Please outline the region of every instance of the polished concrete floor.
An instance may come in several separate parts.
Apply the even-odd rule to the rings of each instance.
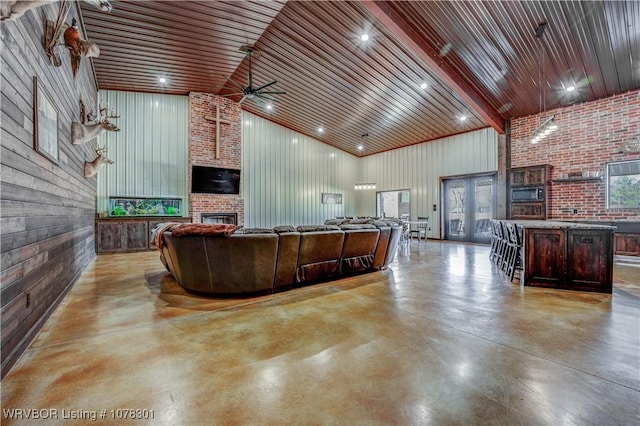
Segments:
[[[488,260],[488,247],[441,242],[413,243],[409,252],[399,254],[389,270],[296,289],[273,295],[242,299],[210,299],[186,294],[165,271],[155,252],[98,256],[82,276],[27,351],[2,382],[2,424],[91,424],[174,425],[225,424],[274,425],[403,425],[424,424],[640,425],[640,269],[632,264],[616,266],[614,295],[531,288],[506,282]],[[38,416],[57,416],[57,420],[9,420],[16,409],[40,410]],[[131,416],[150,418],[132,421]]]

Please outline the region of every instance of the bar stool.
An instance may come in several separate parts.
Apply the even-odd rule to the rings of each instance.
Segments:
[[[522,268],[521,252],[522,246],[522,230],[519,231],[517,225],[512,223],[507,223],[508,236],[507,249],[507,253],[506,259],[503,263],[503,270],[506,276],[512,281],[515,275],[515,271]]]
[[[492,219],[490,222],[491,237],[490,238],[490,252],[489,257],[490,261],[495,263],[495,259],[497,255],[497,250],[499,239],[498,231],[497,229],[498,225],[497,221]]]
[[[506,237],[507,233],[506,228],[504,222],[500,221],[496,221],[497,238],[496,245],[496,251],[494,259],[494,264],[498,267],[502,269],[503,259],[505,255],[506,249],[506,243],[507,239]]]

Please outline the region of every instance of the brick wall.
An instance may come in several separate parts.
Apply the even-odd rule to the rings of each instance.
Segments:
[[[192,165],[221,167],[226,168],[241,169],[241,112],[240,105],[226,98],[206,93],[190,93],[189,120],[189,188],[191,188],[191,175]],[[239,226],[244,223],[244,201],[241,194],[237,195],[220,194],[190,194],[190,208],[193,222],[201,222],[201,213],[225,213],[230,212],[237,213]],[[216,145],[216,123],[205,119],[205,117],[216,117],[216,108],[220,108],[220,120],[230,120],[230,124],[220,124],[220,138],[219,159],[215,159]]]
[[[595,101],[552,110],[542,114],[519,118],[512,120],[511,150],[511,167],[518,167],[543,164],[549,164],[553,167],[552,180],[567,176],[573,172],[599,172],[604,176],[606,162],[640,159],[640,153],[623,151],[622,146],[628,142],[640,140],[640,91],[633,91]],[[638,219],[640,213],[636,210],[607,210],[605,196],[605,180],[597,181],[552,182],[550,190],[550,205],[548,219],[600,220],[619,219]],[[531,144],[530,139],[537,126],[551,115],[555,115],[555,121],[560,125],[559,129],[537,144]]]

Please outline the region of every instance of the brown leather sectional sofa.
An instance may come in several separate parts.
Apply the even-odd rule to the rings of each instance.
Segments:
[[[191,235],[176,237],[171,230],[161,231],[161,238],[156,238],[163,262],[168,270],[183,288],[194,293],[213,295],[238,295],[250,293],[263,293],[281,291],[300,285],[337,278],[344,275],[385,269],[394,258],[402,230],[396,223],[375,222],[375,224],[352,224],[287,227],[277,227],[273,229],[240,229],[228,236],[213,236]]]

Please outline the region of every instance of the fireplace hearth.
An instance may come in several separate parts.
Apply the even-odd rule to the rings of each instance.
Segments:
[[[201,223],[224,224],[230,224],[237,225],[237,213],[201,213]]]

